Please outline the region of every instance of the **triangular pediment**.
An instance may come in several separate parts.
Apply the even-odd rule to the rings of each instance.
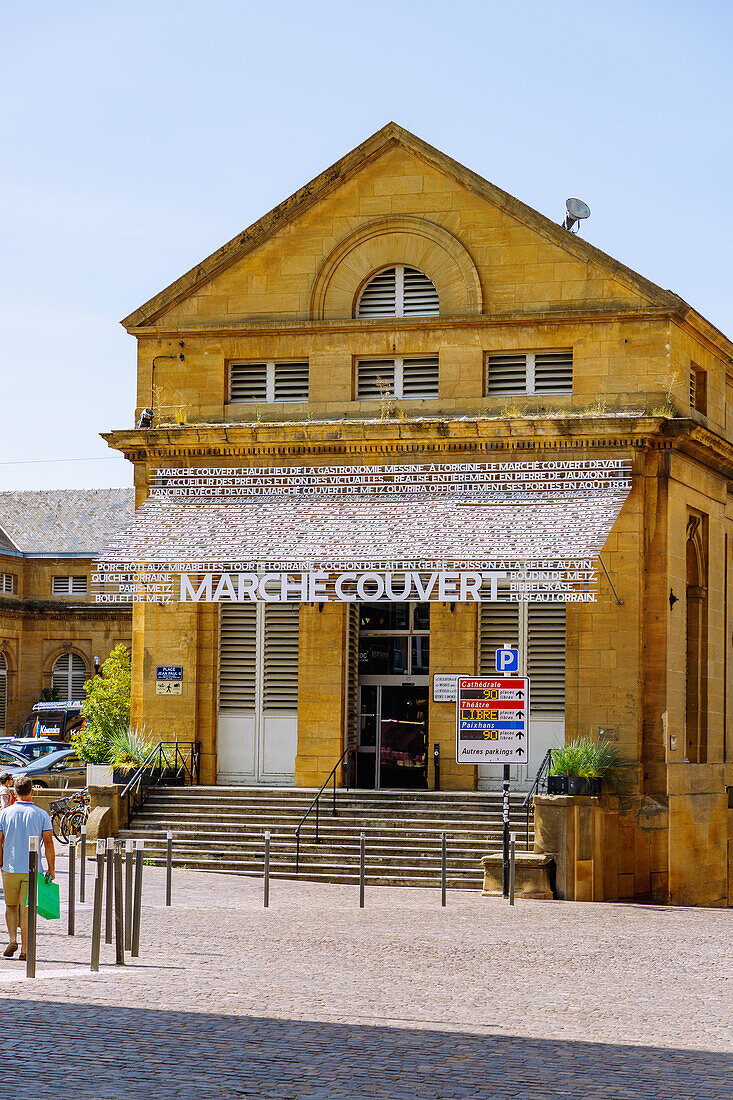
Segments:
[[[270,317],[275,320],[309,318],[309,297],[318,267],[338,242],[373,219],[419,217],[454,235],[475,259],[479,279],[485,285],[483,312],[553,309],[581,300],[589,308],[654,306],[675,311],[690,309],[681,299],[646,279],[394,123],[387,125],[123,320],[127,329],[230,320]]]

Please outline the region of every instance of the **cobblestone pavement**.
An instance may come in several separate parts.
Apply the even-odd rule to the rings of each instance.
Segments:
[[[4,1099],[221,1098],[496,1097],[567,1098],[733,1098],[731,911],[519,901],[515,907],[466,891],[451,891],[443,911],[438,890],[371,888],[360,912],[357,888],[274,881],[269,910],[262,908],[262,884],[259,880],[175,870],[173,908],[165,909],[162,871],[146,866],[140,959],[117,969],[111,946],[104,947],[100,974],[89,972],[90,906],[80,907],[75,938],[66,936],[66,922],[40,922],[37,979],[25,981],[23,963],[0,959]],[[66,880],[62,861],[59,878],[64,895]]]

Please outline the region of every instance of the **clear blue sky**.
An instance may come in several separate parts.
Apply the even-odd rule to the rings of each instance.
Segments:
[[[109,452],[96,433],[133,423],[135,347],[119,320],[392,118],[552,218],[561,221],[565,196],[581,196],[593,208],[583,236],[664,287],[675,290],[727,333],[733,335],[732,95],[733,5],[721,2],[483,2],[258,3],[202,0],[5,4],[0,19],[0,89],[3,105],[0,175],[0,310],[2,369],[0,392],[0,489],[131,484],[131,469]]]

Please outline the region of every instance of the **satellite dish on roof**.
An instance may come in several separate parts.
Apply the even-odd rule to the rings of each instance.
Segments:
[[[571,197],[567,199],[565,204],[566,212],[566,216],[563,225],[567,230],[571,230],[576,223],[589,217],[591,212],[589,206],[580,199]]]

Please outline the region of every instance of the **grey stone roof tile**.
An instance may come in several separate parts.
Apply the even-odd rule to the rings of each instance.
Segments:
[[[84,489],[17,491],[0,492],[0,548],[15,549],[28,553],[74,553],[92,556],[98,552],[123,525],[131,523],[134,512],[134,490],[130,488],[108,488],[104,489]]]

